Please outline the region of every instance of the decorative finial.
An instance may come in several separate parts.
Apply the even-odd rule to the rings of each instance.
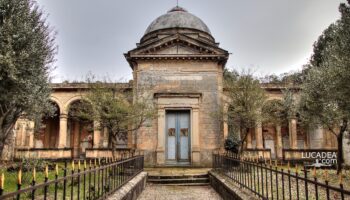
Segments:
[[[178,4],[178,0],[177,1],[177,8],[179,5]]]

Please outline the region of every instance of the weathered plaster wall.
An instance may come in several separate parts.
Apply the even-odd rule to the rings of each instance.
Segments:
[[[168,94],[172,93],[185,94],[195,93],[200,94],[199,109],[199,118],[200,158],[201,165],[211,166],[211,154],[212,150],[219,148],[223,138],[219,120],[215,120],[215,114],[219,109],[222,90],[222,69],[217,63],[208,61],[143,61],[138,63],[137,69],[133,71],[138,95],[149,97],[148,101],[156,106],[154,95],[155,93]],[[155,164],[157,143],[158,120],[156,119],[142,127],[137,136],[137,147],[145,151],[146,163],[150,165]],[[171,102],[169,102],[169,108],[171,108]]]

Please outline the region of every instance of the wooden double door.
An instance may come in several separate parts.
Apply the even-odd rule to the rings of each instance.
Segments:
[[[172,164],[188,163],[190,160],[190,110],[182,110],[180,111],[166,111],[166,132],[165,130],[166,137],[166,157],[167,163]]]

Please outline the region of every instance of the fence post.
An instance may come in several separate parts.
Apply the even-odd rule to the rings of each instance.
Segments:
[[[80,167],[80,160],[78,160],[78,178],[77,176],[78,184],[77,199],[79,200],[80,198],[80,175],[81,177],[80,171],[81,173],[80,169],[81,165]]]
[[[339,184],[341,191],[341,199],[344,200],[344,194],[343,181],[342,172],[340,172],[339,177]]]
[[[45,168],[45,177],[44,182],[47,183],[48,179],[48,165],[46,165]],[[44,199],[46,200],[47,198],[47,190],[48,186],[46,184],[44,187]]]
[[[316,171],[316,167],[314,167],[313,172],[313,174],[314,180],[316,184],[314,184],[315,186],[315,196],[316,200],[318,200],[318,191],[317,180]]]
[[[92,199],[96,199],[97,190],[96,185],[96,178],[97,170],[96,172],[97,168],[97,160],[95,157],[94,162],[94,188],[93,186],[94,190],[94,193],[93,194],[94,198]]]
[[[296,181],[297,197],[298,200],[299,198],[299,181],[298,170],[298,166],[296,165],[295,167]]]
[[[72,163],[72,167],[71,174],[72,178],[71,176],[71,200],[75,199],[74,198],[74,169],[75,165],[74,167],[75,164],[73,159]]]
[[[282,180],[282,196],[283,200],[285,199],[285,188],[284,185],[285,187],[284,180],[284,172],[283,168],[281,168]]]
[[[92,165],[91,160],[90,158],[89,164],[89,168],[88,183],[88,199],[91,200],[91,188],[92,190],[91,185],[91,171],[92,167],[91,163]]]
[[[57,200],[57,192],[58,182],[57,181],[59,172],[58,168],[58,164],[56,164],[55,167],[55,182],[56,180],[55,185],[55,190],[54,199]]]
[[[32,180],[32,186],[35,186],[36,178],[36,170],[35,165],[33,169]],[[32,200],[36,199],[35,198],[35,189],[33,189],[31,194]]]
[[[18,191],[21,189],[22,177],[22,169],[20,168],[18,172],[17,188],[17,192]],[[20,200],[20,193],[18,193],[16,198],[18,199],[16,200]]]
[[[4,195],[3,194],[5,179],[5,177],[3,171],[1,175],[0,186],[0,196]]]
[[[66,180],[67,172],[67,160],[65,160],[64,169],[64,174],[63,189],[63,200],[67,199],[66,198],[66,188],[67,178]]]
[[[324,171],[325,181],[326,186],[326,190],[327,200],[331,199],[330,198],[329,189],[328,184],[329,186],[328,175],[328,171],[326,171],[328,170]]]
[[[308,180],[307,182],[308,178],[307,172],[308,174],[308,172],[306,167],[304,165],[304,179],[305,193],[306,200],[308,200]]]
[[[84,163],[83,172],[84,172],[83,179],[83,199],[85,200],[86,198],[86,172],[85,174],[87,166],[86,163],[86,159],[84,159]]]

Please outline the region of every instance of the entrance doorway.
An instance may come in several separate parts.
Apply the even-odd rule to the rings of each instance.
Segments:
[[[166,136],[166,154],[167,164],[189,164],[190,158],[190,111],[182,110],[180,111],[166,111],[166,130],[165,132]]]

